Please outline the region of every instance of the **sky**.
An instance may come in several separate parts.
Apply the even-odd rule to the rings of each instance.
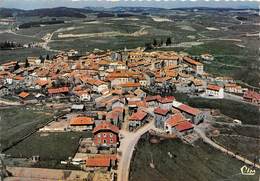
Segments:
[[[127,6],[137,6],[156,7],[168,8],[191,7],[217,7],[240,8],[257,8],[260,3],[260,0],[236,0],[238,1],[232,0],[0,0],[0,7],[26,9],[50,8],[55,7],[72,7],[81,8],[89,6],[94,7],[104,7]]]

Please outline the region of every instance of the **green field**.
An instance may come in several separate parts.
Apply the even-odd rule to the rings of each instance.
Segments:
[[[20,107],[2,108],[0,109],[0,113],[1,117],[0,122],[0,129],[1,127],[0,136],[1,150],[3,150],[8,147],[12,145],[28,134],[39,128],[47,122],[51,120],[53,115],[52,110],[49,110],[43,107],[35,106],[34,107],[28,106],[18,106]]]
[[[16,158],[30,158],[35,155],[40,155],[40,162],[32,166],[38,167],[57,168],[61,167],[60,166],[60,161],[69,159],[67,157],[73,157],[77,150],[78,146],[79,139],[82,137],[91,137],[91,132],[76,132],[54,133],[40,133],[38,132],[18,144],[5,152],[5,154],[11,155],[11,157]]]
[[[158,144],[150,144],[146,139],[141,139],[138,144],[131,164],[130,181],[137,181],[141,180],[144,181],[169,181],[173,180],[180,181],[218,181],[222,180],[237,181],[257,181],[259,174],[259,169],[254,176],[242,176],[239,169],[245,164],[233,158],[222,153],[199,141],[195,145],[194,147],[185,144],[178,140],[165,140]],[[154,165],[154,168],[150,167],[151,161]],[[174,156],[170,159],[169,153]]]
[[[221,113],[234,119],[238,119],[242,121],[244,125],[245,124],[250,124],[259,125],[259,121],[260,113],[258,107],[256,106],[245,103],[224,99],[215,99],[197,98],[191,98],[185,101],[190,105],[194,107],[201,108],[205,108],[218,109],[222,112]]]

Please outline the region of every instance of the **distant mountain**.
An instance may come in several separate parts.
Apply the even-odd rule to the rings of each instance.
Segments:
[[[149,7],[126,7],[122,6],[122,7],[119,6],[117,7],[106,8],[102,7],[85,7],[85,9],[88,9],[98,11],[106,11],[121,12],[136,12],[151,11],[156,11],[167,10],[163,8]]]
[[[217,11],[224,11],[239,10],[244,10],[248,9],[255,10],[255,8],[250,8],[246,7],[242,8],[243,7],[239,8],[229,8],[215,7],[217,8],[209,7],[184,7],[182,8],[172,8],[169,10],[196,10],[194,9],[198,10],[202,10]]]
[[[72,8],[62,7],[59,7],[55,8],[49,8],[30,10],[23,10],[15,9],[1,8],[0,11],[0,17],[6,17],[19,16],[28,17],[32,16],[49,17],[68,17],[85,18],[87,13],[93,13],[94,11],[89,9],[79,8]]]
[[[11,17],[15,16],[20,13],[24,12],[24,10],[16,9],[2,8],[0,8],[0,17],[3,18]]]

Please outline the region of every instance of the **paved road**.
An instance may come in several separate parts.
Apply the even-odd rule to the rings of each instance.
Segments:
[[[217,144],[206,136],[206,135],[197,125],[194,129],[199,135],[203,140],[205,142],[209,144],[215,148],[234,157],[235,158],[249,165],[254,165],[255,167],[260,169],[260,165],[259,164],[255,164],[249,160],[245,158],[238,155],[237,155],[231,151],[228,150],[221,146]]]
[[[13,102],[8,100],[2,99],[0,99],[0,104],[13,106],[20,105],[21,105],[20,102]]]
[[[135,132],[130,132],[122,130],[119,132],[125,137],[121,140],[119,150],[121,153],[121,157],[119,161],[118,168],[118,181],[128,181],[128,179],[130,168],[130,164],[134,149],[140,137],[149,130],[154,128],[154,121],[152,121],[150,122],[139,129]]]

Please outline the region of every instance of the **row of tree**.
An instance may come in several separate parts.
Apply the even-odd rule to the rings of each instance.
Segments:
[[[5,42],[0,42],[0,49],[2,50],[13,49],[18,47],[22,47],[22,45],[18,43],[11,41],[3,41]]]
[[[44,63],[45,60],[50,60],[50,57],[48,53],[45,58],[41,55],[39,58],[41,61],[41,63]],[[30,66],[30,64],[28,58],[26,58],[24,66],[26,68]],[[19,62],[18,61],[14,67],[14,71],[20,68]]]
[[[155,39],[154,38],[152,43],[145,43],[145,50],[150,50],[157,47],[161,47],[165,44],[166,46],[170,46],[172,43],[172,41],[170,37],[168,37],[165,42],[164,44],[164,41],[162,39],[159,41],[158,41]]]

